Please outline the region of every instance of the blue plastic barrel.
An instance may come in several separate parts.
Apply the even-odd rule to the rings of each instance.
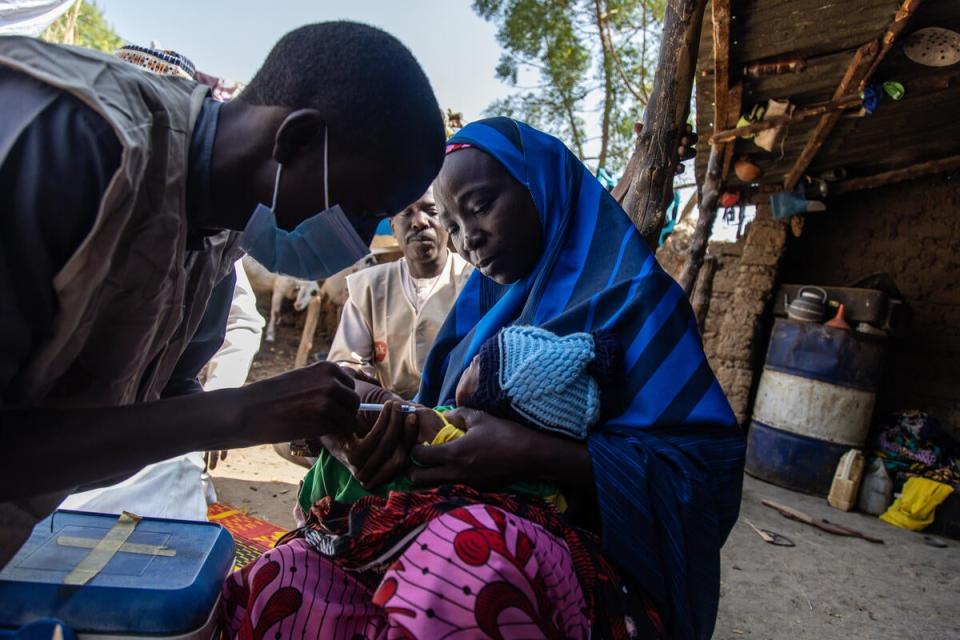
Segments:
[[[824,496],[828,494],[839,459],[848,449],[863,447],[868,434],[881,375],[886,340],[852,331],[831,328],[820,324],[776,319],[754,405],[746,456],[746,471],[751,475],[786,488]]]

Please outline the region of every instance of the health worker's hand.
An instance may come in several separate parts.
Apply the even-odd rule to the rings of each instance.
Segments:
[[[418,428],[417,414],[401,412],[402,401],[392,400],[386,403],[372,428],[363,436],[365,428],[359,418],[356,431],[345,434],[331,434],[320,437],[320,442],[327,451],[348,468],[352,475],[368,490],[374,489],[405,471],[410,464],[409,453],[416,441]]]
[[[263,442],[266,434],[271,442],[285,442],[302,438],[314,438],[321,435],[353,432],[360,399],[354,388],[354,380],[335,364],[322,362],[254,383],[236,391],[242,400],[240,419],[244,433],[257,435],[250,436],[251,442]]]
[[[357,381],[361,381],[377,387],[382,387],[379,381],[372,377],[358,370],[348,366],[343,366],[344,373],[346,373]]]

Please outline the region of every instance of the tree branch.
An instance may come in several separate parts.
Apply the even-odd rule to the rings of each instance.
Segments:
[[[602,68],[604,84],[603,111],[601,122],[601,147],[598,158],[598,166],[603,169],[606,165],[610,138],[611,114],[615,97],[614,92],[612,75],[611,44],[609,40],[609,26],[605,19],[605,8],[601,8],[601,0],[594,0],[595,14],[596,23],[600,37],[602,57]]]
[[[624,201],[624,208],[648,242],[656,243],[663,223],[666,209],[672,198],[672,181],[678,163],[677,148],[686,126],[706,0],[668,0],[653,90],[643,116],[643,126],[634,151],[636,170]]]

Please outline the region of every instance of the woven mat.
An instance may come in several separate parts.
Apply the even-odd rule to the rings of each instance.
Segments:
[[[235,568],[239,569],[255,560],[268,550],[273,548],[277,540],[284,535],[287,531],[279,526],[246,513],[232,506],[221,503],[214,503],[208,506],[208,520],[220,524],[230,532],[236,542],[236,561]]]

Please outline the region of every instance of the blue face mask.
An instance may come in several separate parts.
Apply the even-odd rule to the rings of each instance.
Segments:
[[[359,225],[367,236],[368,220],[357,216],[348,217],[339,205],[329,207],[327,135],[325,130],[324,139],[324,184],[325,210],[305,220],[289,232],[277,227],[275,212],[282,165],[278,165],[271,206],[258,205],[250,218],[240,239],[240,246],[258,262],[270,271],[306,280],[318,280],[326,278],[352,265],[370,253],[369,244],[371,237],[360,237],[353,223]]]

